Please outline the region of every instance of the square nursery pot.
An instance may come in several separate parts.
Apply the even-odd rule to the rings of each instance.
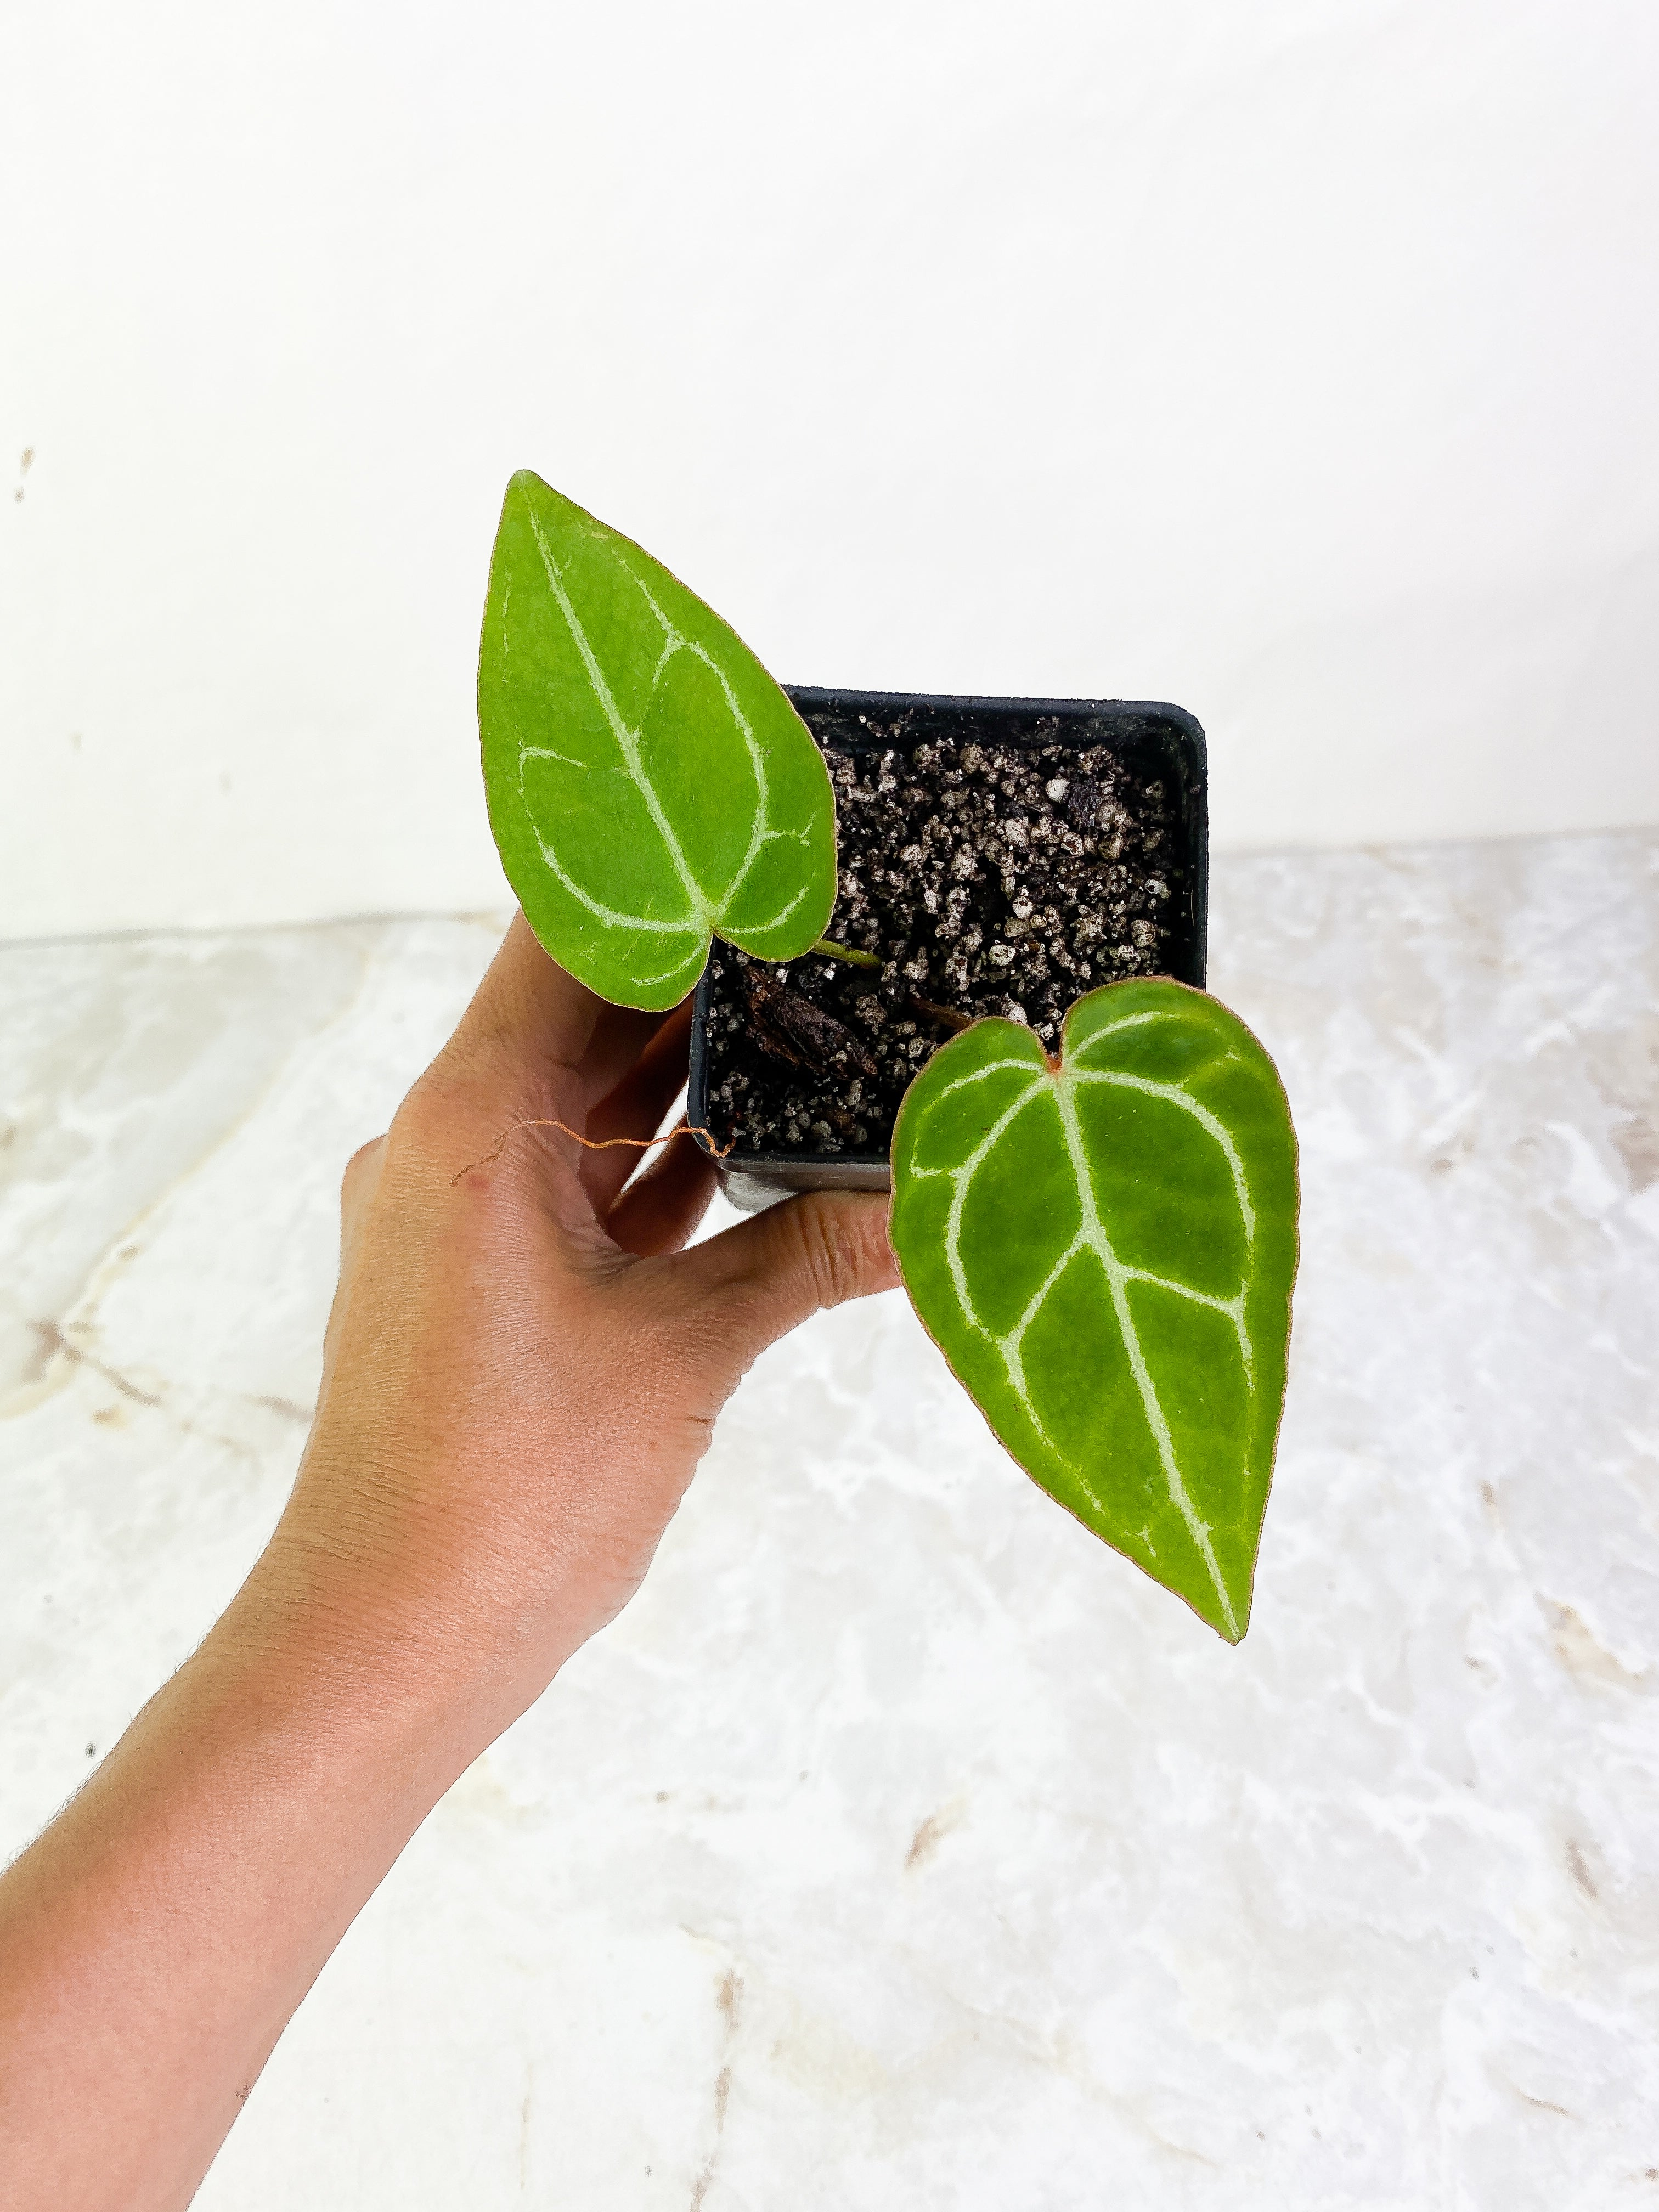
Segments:
[[[945,697],[786,687],[816,739],[857,793],[837,788],[843,864],[886,884],[915,880],[910,913],[925,931],[916,901],[965,902],[967,934],[926,947],[930,967],[915,990],[933,994],[921,1045],[896,1033],[918,1004],[893,965],[882,976],[804,958],[782,971],[745,962],[718,942],[695,996],[687,1119],[720,1146],[739,1139],[718,1162],[721,1184],[732,1203],[750,1211],[811,1188],[888,1188],[886,1132],[862,1122],[851,1085],[844,1054],[835,1073],[800,1075],[756,1038],[754,1008],[778,975],[823,995],[862,1036],[854,1053],[866,1066],[877,1050],[883,1097],[908,1075],[899,1054],[921,1054],[950,1032],[937,1022],[939,1000],[951,998],[970,1012],[1011,1012],[983,1001],[997,978],[1020,975],[991,962],[1027,959],[1041,942],[1048,975],[1033,1026],[1053,1025],[1054,1007],[1127,973],[1160,973],[1200,988],[1205,984],[1207,890],[1207,751],[1200,725],[1178,707],[1153,702]],[[920,790],[968,762],[962,816],[935,811],[927,843],[893,849],[895,814]],[[840,1086],[835,1122],[785,1119],[768,1132],[762,1091],[805,1082]],[[1021,901],[1060,895],[1023,889],[1028,865],[1052,886],[1063,869],[1073,921],[1058,930],[1009,927]],[[1010,763],[1000,781],[986,764],[994,750],[1047,755],[1009,796]],[[862,1001],[870,1032],[849,1010],[859,989],[875,995]],[[830,938],[848,926],[848,901],[838,898]],[[903,889],[869,896],[911,899]],[[1000,939],[1029,937],[1011,952]],[[957,844],[971,856],[953,867]]]

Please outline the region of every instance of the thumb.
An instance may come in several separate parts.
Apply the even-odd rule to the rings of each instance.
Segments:
[[[673,1266],[684,1296],[710,1328],[709,1334],[740,1374],[773,1342],[820,1310],[897,1286],[899,1276],[887,1237],[888,1200],[879,1194],[818,1191],[776,1205],[677,1256]]]

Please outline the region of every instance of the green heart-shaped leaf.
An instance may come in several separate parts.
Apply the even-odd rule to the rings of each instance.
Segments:
[[[890,1237],[905,1286],[923,1321],[1003,1443],[1043,1488],[1234,1643],[1243,1636],[1282,1405],[1297,1247],[1297,1152],[1287,1103],[1272,1060],[1239,1019],[1207,994],[1164,979],[1130,980],[1090,993],[1067,1012],[1058,1063],[1023,1025],[981,1020],[938,1050],[907,1092],[895,1127]]]
[[[479,725],[490,822],[508,880],[539,940],[561,964],[611,1001],[647,1009],[672,1007],[697,981],[714,933],[768,962],[797,957],[827,928],[836,890],[835,800],[823,758],[782,690],[732,631],[665,568],[526,471],[509,483],[494,551],[479,659]]]

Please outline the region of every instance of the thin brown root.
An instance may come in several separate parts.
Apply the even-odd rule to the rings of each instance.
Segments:
[[[502,1133],[490,1152],[459,1170],[452,1178],[450,1188],[456,1188],[466,1175],[497,1162],[512,1136],[526,1128],[552,1127],[588,1150],[601,1150],[626,1146],[642,1150],[669,1142],[682,1133],[704,1139],[710,1154],[716,1159],[725,1158],[734,1146],[716,1146],[709,1131],[683,1121],[670,1130],[647,1139],[623,1138],[592,1141],[556,1117],[540,1117],[517,1121]]]

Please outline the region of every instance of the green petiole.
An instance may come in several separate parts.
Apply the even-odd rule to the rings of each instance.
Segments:
[[[829,939],[821,939],[811,945],[804,957],[818,956],[865,968],[878,969],[883,963],[878,955],[843,945]]]

